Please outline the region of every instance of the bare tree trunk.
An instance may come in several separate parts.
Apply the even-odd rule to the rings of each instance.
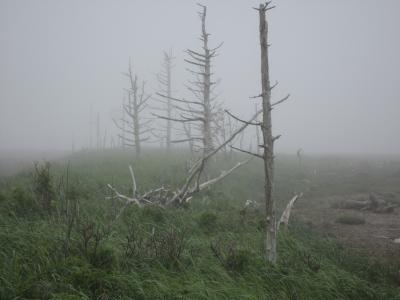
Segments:
[[[192,138],[191,130],[191,126],[190,123],[188,124],[183,123],[183,127],[189,144],[190,155],[193,156],[194,154],[194,142]]]
[[[125,148],[125,145],[124,140],[125,142],[126,125],[125,121],[126,119],[125,107],[126,103],[125,96],[122,101],[122,121],[123,119],[122,126],[122,130],[120,140],[122,149],[123,148]],[[129,95],[128,96],[129,98]]]
[[[92,150],[93,148],[93,112],[92,105],[90,105],[90,119],[89,123],[90,121],[89,127],[90,125],[89,132],[89,149]]]
[[[208,37],[209,35],[206,31],[206,24],[205,26],[207,11],[207,7],[202,5],[203,11],[201,15],[202,27],[202,31],[201,40],[203,41],[204,57],[203,89],[204,109],[203,131],[204,139],[204,154],[207,154],[213,150],[213,144],[211,124],[212,120],[212,116],[210,98],[211,76],[211,62],[210,64],[211,59],[210,50],[208,47]]]
[[[134,131],[134,140],[136,155],[138,157],[140,157],[141,153],[141,149],[140,130],[139,120],[138,105],[138,94],[137,77],[136,75],[133,77],[131,66],[129,66],[129,73],[131,80],[132,100],[132,112],[131,110],[134,127],[133,129]],[[133,80],[131,79],[134,78]]]
[[[211,62],[213,58],[217,55],[217,51],[222,44],[214,48],[209,48],[209,35],[206,30],[206,22],[207,10],[206,6],[198,4],[201,8],[199,15],[201,19],[201,32],[200,39],[202,42],[201,50],[195,51],[188,49],[186,52],[190,58],[183,60],[191,65],[194,69],[187,69],[194,76],[194,80],[190,80],[187,86],[188,90],[194,95],[194,100],[180,99],[169,97],[165,94],[158,93],[159,96],[172,100],[176,104],[172,106],[177,110],[177,117],[170,117],[163,115],[152,114],[162,119],[168,119],[172,121],[190,124],[191,134],[185,139],[174,141],[177,142],[184,142],[188,141],[193,143],[201,143],[200,147],[202,152],[201,155],[205,156],[214,150],[214,140],[216,133],[215,118],[218,108],[218,104],[214,101],[216,97],[212,96],[214,88],[218,82],[212,81]],[[205,170],[201,173],[208,177],[207,170]],[[185,134],[187,135],[187,128],[184,127]]]
[[[99,113],[97,113],[96,126],[96,146],[97,150],[100,150],[101,143],[100,130],[100,118]]]
[[[122,140],[124,146],[129,146],[134,148],[136,157],[140,157],[141,153],[141,143],[151,138],[148,136],[143,138],[143,135],[152,131],[149,127],[151,120],[143,121],[142,114],[143,110],[147,108],[147,102],[151,96],[145,94],[145,83],[143,81],[140,89],[138,85],[138,77],[132,73],[131,63],[129,63],[128,73],[124,74],[129,78],[130,83],[130,87],[128,90],[128,98],[127,103],[123,102],[123,116],[119,121],[113,120],[115,125],[121,130],[121,134],[118,135]]]
[[[300,172],[302,169],[302,155],[303,151],[301,148],[297,150],[297,155],[299,170]]]
[[[103,143],[102,148],[105,150],[107,146],[106,144],[107,140],[107,129],[105,129],[104,134]]]
[[[288,99],[290,95],[289,94],[285,97],[277,102],[271,103],[271,91],[276,85],[270,86],[268,52],[268,24],[266,20],[266,12],[274,7],[269,6],[270,2],[266,2],[266,4],[260,4],[259,8],[255,8],[259,13],[259,27],[261,55],[261,80],[262,90],[261,94],[252,98],[262,98],[262,111],[263,115],[262,122],[257,121],[257,114],[251,122],[244,121],[226,111],[230,116],[246,125],[251,125],[260,126],[262,132],[263,144],[259,145],[263,150],[263,154],[255,153],[231,146],[235,149],[262,159],[264,163],[264,182],[265,204],[266,213],[265,244],[266,257],[269,262],[276,265],[277,257],[277,227],[275,205],[273,193],[274,159],[274,143],[281,135],[272,136],[272,123],[271,114],[272,108]],[[293,205],[294,201],[292,201],[286,213],[288,219],[290,214],[290,210]]]
[[[166,142],[167,152],[170,153],[171,147],[171,131],[172,123],[170,119],[172,116],[172,107],[170,98],[172,97],[171,84],[171,72],[172,66],[171,62],[172,58],[172,55],[166,55],[166,59],[167,67],[166,69],[167,73],[167,94],[169,98],[168,100],[167,107],[167,114],[169,119],[167,121],[167,135]]]
[[[166,101],[166,105],[165,109],[166,115],[166,132],[165,136],[161,137],[161,139],[165,139],[166,145],[167,153],[170,153],[172,144],[171,140],[172,134],[172,114],[173,106],[171,98],[172,98],[172,74],[173,62],[174,58],[171,49],[169,53],[164,50],[164,59],[162,64],[162,68],[161,72],[157,76],[157,80],[160,85],[159,89],[161,94],[165,95]]]
[[[255,126],[256,134],[256,153],[259,154],[260,154],[260,147],[261,143],[260,134],[259,126]],[[257,112],[258,111],[257,104],[255,106],[255,112]]]
[[[276,226],[275,203],[273,196],[273,184],[274,162],[274,139],[272,135],[271,104],[271,88],[269,74],[268,47],[268,25],[266,18],[267,5],[261,4],[259,10],[259,21],[261,56],[261,74],[262,96],[262,108],[263,114],[262,127],[264,158],[264,170],[265,176],[264,187],[266,207],[266,234],[265,243],[266,257],[271,263],[275,264],[277,259],[276,240]]]

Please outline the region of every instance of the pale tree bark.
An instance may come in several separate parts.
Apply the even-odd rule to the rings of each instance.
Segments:
[[[172,132],[172,119],[173,105],[171,100],[172,96],[172,70],[174,66],[173,62],[174,58],[171,50],[168,52],[164,51],[163,53],[164,55],[161,72],[157,76],[157,80],[159,84],[159,93],[166,95],[165,107],[164,109],[167,117],[166,121],[165,136],[161,137],[163,139],[165,138],[167,153],[170,153],[172,144],[171,142]]]
[[[150,124],[153,120],[146,120],[143,116],[144,111],[147,107],[147,103],[151,96],[146,94],[145,89],[145,82],[143,81],[139,88],[139,81],[137,75],[133,74],[131,63],[129,63],[128,73],[124,74],[129,78],[130,87],[127,91],[128,96],[127,100],[123,105],[123,109],[124,113],[122,118],[119,120],[113,120],[116,126],[121,130],[121,134],[119,134],[124,146],[134,147],[136,156],[140,158],[142,147],[142,143],[150,139],[149,133],[152,131]]]
[[[211,82],[211,59],[210,50],[208,44],[208,37],[209,35],[206,30],[206,22],[207,8],[206,6],[202,6],[203,11],[200,15],[202,24],[202,33],[200,39],[204,42],[202,47],[204,51],[203,55],[201,56],[193,54],[189,54],[192,58],[192,62],[199,63],[204,63],[204,69],[202,86],[203,92],[204,114],[203,128],[204,142],[204,153],[207,154],[213,150],[212,127],[211,123],[212,119],[210,92]]]
[[[222,149],[240,134],[261,112],[260,110],[251,118],[249,122],[246,122],[240,127],[223,143],[216,147],[210,152],[207,155],[203,156],[191,166],[184,183],[178,188],[173,190],[163,187],[157,188],[141,194],[137,193],[136,181],[132,167],[129,167],[132,181],[132,196],[127,196],[117,191],[112,185],[108,184],[108,187],[113,191],[115,195],[107,198],[116,198],[125,202],[125,205],[122,210],[129,204],[135,204],[140,207],[150,205],[169,206],[167,205],[182,206],[189,202],[192,198],[194,196],[203,190],[208,188],[212,185],[222,180],[241,166],[249,161],[248,160],[237,163],[236,165],[225,171],[221,171],[219,175],[213,178],[204,180],[202,174],[204,173],[207,162],[211,159]],[[120,216],[122,211],[117,215]]]
[[[100,150],[101,141],[100,132],[100,118],[99,113],[97,113],[96,124],[96,150]]]
[[[299,169],[301,172],[302,166],[302,159],[303,149],[301,148],[299,148],[296,153],[297,155]]]
[[[258,146],[262,148],[262,153],[255,153],[241,149],[233,148],[242,152],[250,154],[259,158],[263,159],[264,175],[264,190],[266,215],[265,240],[265,252],[267,260],[273,264],[277,262],[277,227],[275,201],[273,193],[274,163],[274,143],[280,136],[273,136],[272,129],[272,124],[271,111],[276,105],[280,104],[288,99],[289,95],[274,103],[271,102],[271,91],[278,84],[270,85],[268,46],[268,24],[266,18],[266,12],[275,6],[270,6],[271,1],[264,4],[260,4],[259,8],[255,8],[259,13],[259,33],[261,53],[261,83],[262,91],[260,95],[251,98],[262,98],[262,121],[255,120],[249,124],[261,127],[262,139],[262,143]],[[285,213],[290,216],[290,210],[294,203],[295,199],[290,205],[289,213]],[[239,121],[246,122],[232,115],[230,115]]]
[[[257,154],[260,154],[260,150],[261,146],[260,148],[261,143],[260,130],[259,126],[255,126],[256,136],[256,150]],[[255,106],[255,111],[258,111],[257,104]]]
[[[271,104],[271,90],[269,74],[268,47],[268,25],[266,18],[267,4],[263,5],[261,4],[259,8],[259,24],[260,36],[261,58],[261,71],[262,101],[263,118],[262,123],[262,129],[264,156],[264,173],[265,177],[264,182],[264,187],[266,210],[266,231],[265,244],[266,256],[269,261],[276,264],[277,255],[276,248],[276,221],[275,202],[273,198],[273,184],[274,162],[274,140],[272,135]]]
[[[207,10],[206,6],[200,5],[201,9],[199,13],[201,21],[201,34],[200,39],[203,43],[200,51],[187,50],[188,59],[184,59],[193,69],[187,69],[194,77],[186,87],[193,94],[194,100],[180,99],[159,93],[158,95],[165,99],[170,99],[174,110],[176,111],[176,116],[170,117],[163,115],[153,114],[157,117],[175,122],[180,122],[187,125],[184,128],[185,138],[172,142],[192,142],[194,147],[201,150],[202,157],[213,151],[216,132],[215,118],[219,107],[213,92],[218,82],[212,80],[211,63],[213,58],[217,55],[217,50],[221,45],[215,48],[209,48],[209,34],[206,30],[206,22]],[[190,137],[187,136],[189,125],[190,123]]]
[[[266,210],[265,247],[266,253],[266,257],[271,263],[275,264],[277,260],[277,227],[275,201],[273,194],[274,162],[274,142],[280,137],[279,135],[274,137],[272,131],[272,123],[271,112],[274,106],[283,102],[288,99],[289,95],[274,104],[271,103],[271,91],[275,85],[271,86],[270,82],[268,48],[268,24],[266,18],[266,12],[274,7],[270,5],[270,1],[265,4],[260,4],[258,11],[259,13],[259,27],[261,55],[261,78],[262,94],[261,92],[263,117],[261,127],[262,131],[263,143],[262,147],[264,151],[263,155],[264,165],[264,173],[265,177],[264,182],[264,186]]]
[[[191,126],[190,124],[182,123],[183,127],[186,137],[188,141],[189,146],[189,150],[192,157],[194,153],[194,141],[192,137]]]

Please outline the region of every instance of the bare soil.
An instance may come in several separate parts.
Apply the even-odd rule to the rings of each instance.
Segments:
[[[380,257],[386,259],[400,259],[400,244],[393,241],[400,238],[400,208],[396,207],[393,213],[378,213],[349,209],[331,208],[339,201],[348,200],[360,196],[355,194],[348,195],[332,196],[313,199],[302,198],[296,204],[294,210],[294,215],[299,219],[316,227],[324,232],[332,235],[346,246],[370,255]],[[358,217],[365,220],[364,224],[353,225],[337,223],[337,218],[342,215]]]

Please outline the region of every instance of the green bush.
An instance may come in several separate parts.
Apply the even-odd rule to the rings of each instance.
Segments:
[[[245,270],[245,268],[249,265],[250,261],[250,253],[248,250],[238,247],[236,241],[223,240],[219,240],[216,242],[211,244],[211,249],[216,258],[219,260],[223,267],[229,271],[241,272]]]
[[[82,295],[77,295],[66,293],[57,293],[52,295],[50,299],[51,300],[81,300],[86,298],[82,298]],[[86,299],[88,299],[87,297]]]
[[[91,256],[90,261],[93,266],[97,268],[109,271],[113,270],[116,267],[117,263],[117,259],[114,250],[108,247],[101,247]]]
[[[169,268],[179,267],[185,250],[187,246],[187,231],[185,228],[181,229],[173,225],[165,225],[165,227],[152,227],[151,232],[146,231],[142,226],[132,223],[129,227],[128,235],[124,244],[125,254],[126,259],[133,259],[139,262],[148,261],[156,261],[166,267]]]
[[[34,197],[30,194],[29,194],[23,189],[19,187],[16,187],[12,192],[12,205],[15,211],[18,216],[29,216],[36,213],[38,210],[37,204],[35,201]]]
[[[142,210],[142,218],[143,220],[152,222],[157,223],[162,223],[165,219],[164,211],[160,208],[155,206],[151,206],[147,207],[144,207]]]
[[[217,226],[217,222],[218,218],[216,214],[211,212],[205,212],[201,214],[198,220],[198,224],[200,228],[204,231],[208,233],[215,231]]]
[[[0,204],[4,203],[6,201],[6,197],[1,191],[0,193]]]
[[[233,251],[229,253],[225,259],[225,267],[230,270],[238,272],[242,272],[248,265],[250,260],[249,257],[250,257],[250,253],[246,250],[242,250],[238,249],[240,250]]]
[[[239,212],[243,207],[243,199],[260,199],[263,191],[262,171],[253,160],[222,182],[191,201],[188,209],[127,206],[120,218],[113,219],[124,205],[122,201],[103,198],[110,195],[104,185],[109,182],[123,192],[123,186],[130,183],[127,165],[133,164],[142,191],[154,188],[156,179],[180,182],[185,179],[174,174],[172,178],[164,178],[171,162],[161,155],[146,152],[142,161],[132,161],[132,153],[97,152],[78,153],[72,157],[68,188],[64,189],[58,206],[59,218],[53,213],[53,218],[30,218],[43,209],[35,192],[28,189],[32,183],[32,173],[20,174],[0,183],[5,198],[0,210],[0,299],[59,299],[64,300],[87,299],[306,299],[400,299],[398,280],[399,261],[394,258],[389,265],[380,261],[378,256],[375,263],[366,255],[361,255],[325,236],[322,228],[315,229],[296,220],[278,235],[278,262],[276,267],[267,263],[264,256],[264,238],[265,222],[262,210],[254,212],[248,211],[243,222]],[[277,199],[287,199],[292,191],[287,186],[304,190],[296,180],[291,164],[277,157]],[[337,193],[347,181],[323,180],[318,176],[316,183],[319,187],[318,195]],[[66,182],[65,167],[55,165],[52,169],[53,183]],[[220,168],[218,160],[215,168],[226,169],[233,161]],[[357,186],[348,184],[346,189],[353,191]],[[62,251],[66,240],[70,251]],[[18,218],[10,217],[10,212],[15,215],[18,207]],[[177,166],[182,158],[177,156],[175,162]],[[278,200],[278,212],[282,209],[281,204]],[[12,190],[18,185],[26,188]],[[309,196],[311,206],[314,200]]]
[[[41,207],[42,212],[50,216],[52,213],[54,206],[54,200],[55,196],[52,181],[52,177],[50,173],[50,166],[51,166],[49,162],[45,162],[45,163],[41,165],[35,162],[34,185],[34,191],[39,203]]]

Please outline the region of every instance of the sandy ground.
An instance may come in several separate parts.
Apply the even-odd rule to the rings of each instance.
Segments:
[[[297,202],[293,213],[296,214],[296,218],[309,223],[332,235],[347,246],[359,251],[366,252],[371,255],[376,256],[381,256],[387,258],[395,258],[400,259],[400,243],[395,243],[394,240],[400,237],[400,207],[396,208],[393,213],[377,213],[347,209],[343,209],[331,208],[332,204],[342,200],[354,198],[355,194],[345,196],[333,196],[316,199],[311,199],[303,198]],[[337,223],[336,220],[341,215],[353,215],[364,219],[366,224],[350,225]]]

